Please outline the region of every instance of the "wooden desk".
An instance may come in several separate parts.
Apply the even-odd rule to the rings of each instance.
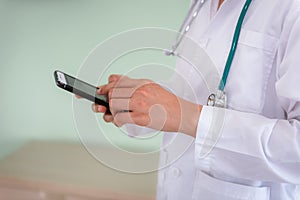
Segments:
[[[92,157],[84,148],[81,144],[64,143],[54,142],[31,142],[0,162],[0,200],[97,200],[116,200],[120,199],[125,200],[145,199],[146,200],[155,199],[157,175],[155,172],[144,174],[128,174],[116,171],[103,165]],[[102,150],[111,153],[111,150]],[[151,162],[158,162],[158,158],[156,161],[148,161]]]

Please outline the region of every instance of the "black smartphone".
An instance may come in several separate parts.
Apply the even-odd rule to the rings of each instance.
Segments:
[[[73,77],[67,74],[57,70],[54,73],[54,75],[55,81],[57,86],[65,90],[80,96],[93,102],[97,104],[105,106],[108,110],[107,111],[109,114],[109,106],[108,102],[107,97],[106,95],[101,95],[97,94],[98,87],[96,87],[83,81]]]

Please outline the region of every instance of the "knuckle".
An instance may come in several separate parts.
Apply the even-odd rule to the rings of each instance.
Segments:
[[[138,88],[135,93],[137,95],[141,97],[148,97],[149,95],[148,91],[147,90],[143,85],[142,87]]]
[[[149,117],[146,115],[141,115],[140,118],[140,125],[143,126],[148,126],[149,124]]]
[[[113,82],[117,80],[119,76],[120,75],[113,74],[109,76],[108,80],[109,82]]]
[[[147,105],[146,101],[142,98],[131,98],[129,102],[129,105],[134,105],[138,107],[146,107]]]

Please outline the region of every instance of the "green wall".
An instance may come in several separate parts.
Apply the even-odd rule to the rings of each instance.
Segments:
[[[76,131],[72,111],[72,96],[58,90],[54,83],[52,74],[55,69],[61,69],[72,74],[76,74],[80,66],[88,54],[95,46],[109,37],[120,32],[134,28],[149,27],[162,27],[177,30],[186,14],[190,0],[80,0],[0,0],[0,87],[1,93],[0,116],[0,159],[29,140],[79,141]],[[119,142],[130,146],[130,141],[123,138]],[[111,126],[111,131],[117,134],[118,130]],[[149,144],[150,146],[159,144]]]

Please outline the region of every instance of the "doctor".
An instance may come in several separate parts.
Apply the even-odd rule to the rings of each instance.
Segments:
[[[196,77],[194,69],[185,63],[177,62],[176,72],[190,78],[189,83],[200,97],[197,101],[190,101],[185,98],[190,91],[178,84],[179,77],[175,75],[172,80],[173,91],[180,90],[182,96],[175,95],[157,84],[149,80],[134,79],[117,75],[111,75],[108,84],[100,87],[98,94],[109,94],[111,115],[104,113],[104,120],[119,126],[130,123],[155,129],[165,131],[164,142],[168,142],[177,133],[183,141],[192,137],[192,144],[176,161],[159,171],[157,199],[180,200],[198,199],[205,200],[299,200],[297,193],[297,186],[300,182],[300,38],[300,0],[253,0],[243,21],[237,47],[224,90],[227,96],[227,102],[226,107],[206,106],[206,101],[209,93],[202,89],[205,83],[200,79]],[[206,0],[187,34],[195,40],[200,46],[204,48],[220,72],[224,71],[238,20],[246,0]],[[212,151],[205,157],[198,157],[204,141],[209,135],[209,127],[211,123],[213,112],[224,112],[225,114],[220,136]],[[160,164],[164,163],[173,152],[162,148]],[[94,112],[106,112],[105,107],[94,105]],[[120,112],[127,109],[133,112]]]

